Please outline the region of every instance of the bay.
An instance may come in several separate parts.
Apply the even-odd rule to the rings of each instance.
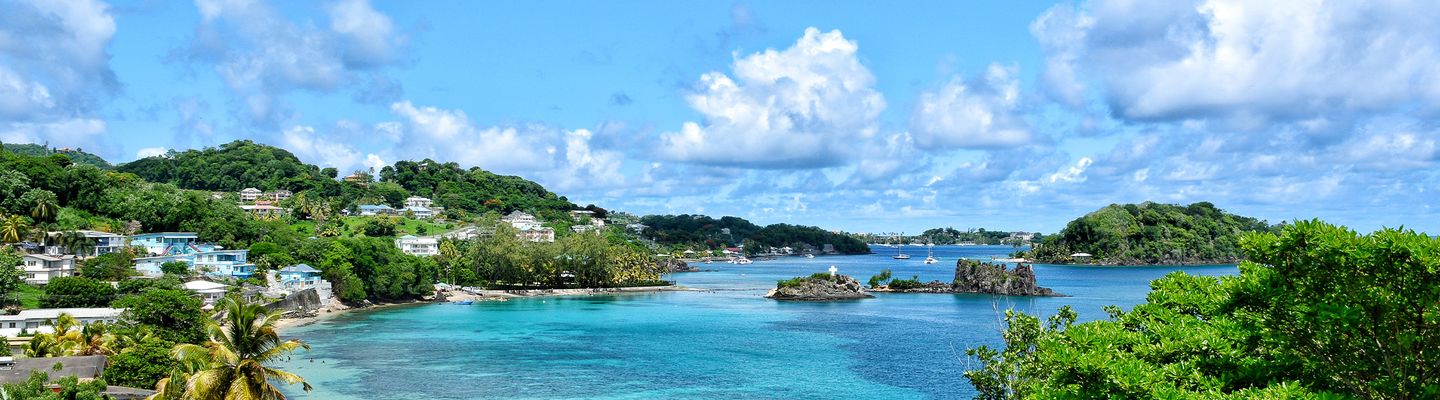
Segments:
[[[1065,304],[1074,307],[1082,320],[1104,318],[1104,305],[1128,306],[1144,301],[1150,281],[1177,269],[1200,275],[1236,274],[1235,265],[1168,267],[1106,267],[1035,265],[1039,283],[1071,297],[1033,298],[977,295],[879,294],[874,299],[826,303],[781,303],[761,297],[779,280],[824,271],[831,265],[863,282],[883,269],[892,269],[895,276],[950,281],[957,258],[990,259],[1012,251],[1009,246],[935,246],[941,264],[923,265],[925,247],[904,247],[915,257],[906,261],[892,260],[895,248],[875,247],[876,254],[853,256],[790,257],[748,265],[698,264],[714,271],[673,274],[668,278],[702,291],[533,298],[469,305],[427,304],[353,313],[284,332],[311,344],[311,351],[298,353],[280,367],[303,376],[316,387],[311,393],[287,386],[283,391],[293,399],[511,399],[788,398],[793,399],[862,398],[883,399],[970,398],[975,393],[961,373],[977,365],[963,354],[968,347],[999,344],[1003,312],[1009,308],[1047,316]]]

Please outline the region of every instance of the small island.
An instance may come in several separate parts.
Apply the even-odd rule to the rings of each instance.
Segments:
[[[874,291],[898,293],[946,293],[955,294],[964,293],[1012,296],[1065,296],[1050,289],[1038,285],[1032,267],[1027,264],[1018,264],[1013,268],[1008,268],[1005,264],[984,262],[966,259],[960,259],[957,263],[953,282],[947,284],[940,281],[920,282],[916,276],[909,279],[892,279],[890,270],[885,270],[879,275],[873,276],[869,282]]]
[[[803,277],[798,277],[777,282],[777,287],[769,292],[765,297],[777,300],[788,301],[829,301],[861,299],[875,297],[866,292],[861,283],[850,276],[835,274],[832,266],[831,273],[818,273]]]
[[[1017,252],[1015,256],[1046,264],[1145,265],[1181,265],[1232,264],[1241,261],[1240,237],[1247,232],[1271,232],[1278,228],[1262,220],[1228,213],[1207,202],[1198,202],[1187,206],[1146,202],[1140,204],[1110,205],[1071,221],[1063,230],[1056,234],[1047,236],[1028,251]]]

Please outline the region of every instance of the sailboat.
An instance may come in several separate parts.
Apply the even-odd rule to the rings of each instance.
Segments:
[[[928,257],[924,260],[924,264],[935,264],[939,262],[933,255],[933,243],[928,245],[929,251]]]
[[[897,243],[897,254],[891,258],[898,260],[907,260],[911,258],[909,255],[903,253],[903,249],[904,245],[900,243]]]

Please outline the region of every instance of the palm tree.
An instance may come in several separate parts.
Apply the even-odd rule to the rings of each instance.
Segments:
[[[21,241],[23,237],[27,235],[30,225],[21,215],[11,215],[4,218],[0,223],[0,241],[7,243],[17,243]]]
[[[274,326],[281,313],[274,313],[257,304],[244,304],[232,297],[227,297],[216,305],[224,315],[224,327],[212,321],[207,322],[208,342],[203,345],[181,344],[172,349],[172,354],[181,364],[180,370],[172,372],[172,376],[157,383],[157,396],[178,391],[172,382],[185,381],[182,398],[258,400],[285,399],[271,380],[290,384],[301,383],[305,391],[310,391],[313,387],[298,375],[266,366],[301,348],[308,350],[309,346],[296,339],[281,341]]]
[[[32,218],[38,221],[52,221],[56,214],[59,206],[54,195],[47,192],[41,192],[49,195],[47,196],[40,196],[30,210]]]

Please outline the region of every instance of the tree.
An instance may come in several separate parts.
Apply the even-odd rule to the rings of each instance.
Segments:
[[[146,338],[109,358],[109,363],[104,372],[104,377],[108,383],[116,385],[140,388],[147,388],[154,387],[156,382],[166,377],[177,365],[176,360],[169,355],[175,343],[156,338]]]
[[[46,294],[41,298],[40,305],[44,308],[72,308],[107,307],[115,297],[115,288],[109,284],[95,279],[84,277],[57,277],[50,280],[46,287]]]
[[[1006,316],[1005,349],[982,347],[967,351],[981,361],[982,368],[965,373],[983,398],[1353,398],[1388,399],[1430,398],[1440,394],[1440,353],[1440,322],[1434,308],[1440,301],[1434,282],[1440,282],[1440,240],[1407,230],[1385,229],[1366,236],[1317,221],[1301,221],[1273,233],[1248,233],[1239,240],[1248,261],[1241,263],[1239,276],[1207,277],[1175,272],[1153,282],[1147,300],[1128,311],[1107,307],[1108,319],[1075,324],[1075,314],[1064,308],[1042,328],[1038,318],[1010,311]],[[1193,211],[1209,212],[1203,204]]]
[[[9,243],[17,243],[23,240],[30,228],[29,222],[23,217],[19,215],[10,215],[7,217],[0,213],[0,242]]]
[[[59,207],[56,195],[52,191],[41,189],[32,189],[20,197],[19,201],[29,212],[32,218],[38,222],[50,222],[54,220]]]
[[[0,299],[4,299],[5,304],[9,302],[12,294],[24,284],[24,272],[19,267],[23,261],[23,256],[10,247],[0,248]]]
[[[269,366],[301,348],[308,350],[309,346],[296,339],[281,341],[274,326],[281,314],[268,312],[263,306],[256,304],[244,304],[233,298],[225,298],[216,307],[225,311],[225,326],[207,320],[206,327],[209,339],[204,345],[180,344],[171,351],[175,359],[192,370],[187,378],[183,394],[185,398],[221,399],[283,399],[284,395],[271,382],[300,383],[305,391],[311,391],[313,387],[300,376]],[[167,377],[166,387],[170,384]]]
[[[171,261],[160,264],[160,269],[163,274],[179,276],[183,277],[188,276],[191,274],[190,264],[182,261]]]
[[[132,264],[133,259],[129,253],[124,250],[105,254],[83,261],[79,271],[79,276],[106,281],[121,281],[136,273]]]
[[[138,295],[121,298],[115,302],[114,307],[127,309],[121,316],[122,323],[130,327],[149,327],[156,337],[172,342],[183,343],[199,342],[204,336],[203,328],[206,315],[202,309],[202,302],[183,290],[159,288],[141,291]]]

